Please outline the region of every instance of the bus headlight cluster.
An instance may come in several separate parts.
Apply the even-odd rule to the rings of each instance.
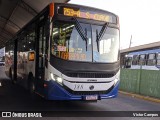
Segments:
[[[116,78],[114,81],[114,85],[116,85],[119,80],[119,78]]]
[[[62,78],[58,76],[53,74],[52,72],[51,75],[51,79],[57,82],[62,85],[63,79]]]

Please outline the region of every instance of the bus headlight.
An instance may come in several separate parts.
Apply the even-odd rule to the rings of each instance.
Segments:
[[[62,78],[58,77],[57,76],[57,80],[55,80],[59,83],[62,83]]]
[[[53,74],[52,72],[51,75],[51,79],[57,82],[62,85],[63,79],[62,78],[58,76]]]
[[[51,74],[51,79],[55,81],[54,75],[51,73],[50,76]]]
[[[116,78],[114,81],[114,85],[116,85],[119,80],[119,78]]]

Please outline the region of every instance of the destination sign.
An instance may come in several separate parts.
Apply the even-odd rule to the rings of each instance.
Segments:
[[[61,9],[57,12],[60,14],[63,14],[65,16],[76,17],[95,20],[101,21],[108,22],[112,23],[112,16],[107,14],[102,13],[89,10],[76,8],[66,7],[62,7],[58,9]]]

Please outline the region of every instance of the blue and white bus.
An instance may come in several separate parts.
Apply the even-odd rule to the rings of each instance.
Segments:
[[[156,49],[145,50],[135,51],[137,52],[132,52],[128,53],[125,57],[124,63],[125,63],[124,67],[126,68],[137,69],[155,70],[160,70],[160,49],[156,48]]]
[[[94,8],[83,6],[70,4],[56,3],[51,3],[25,26],[21,29],[13,39],[7,42],[6,46],[5,61],[5,69],[6,73],[11,79],[13,83],[17,83],[22,85],[26,88],[33,94],[37,94],[46,99],[51,100],[98,100],[117,97],[120,72],[119,31],[119,21],[118,16],[110,12]]]

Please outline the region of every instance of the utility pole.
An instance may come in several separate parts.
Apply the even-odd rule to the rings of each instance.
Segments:
[[[129,47],[130,49],[132,42],[132,35],[131,35]]]

